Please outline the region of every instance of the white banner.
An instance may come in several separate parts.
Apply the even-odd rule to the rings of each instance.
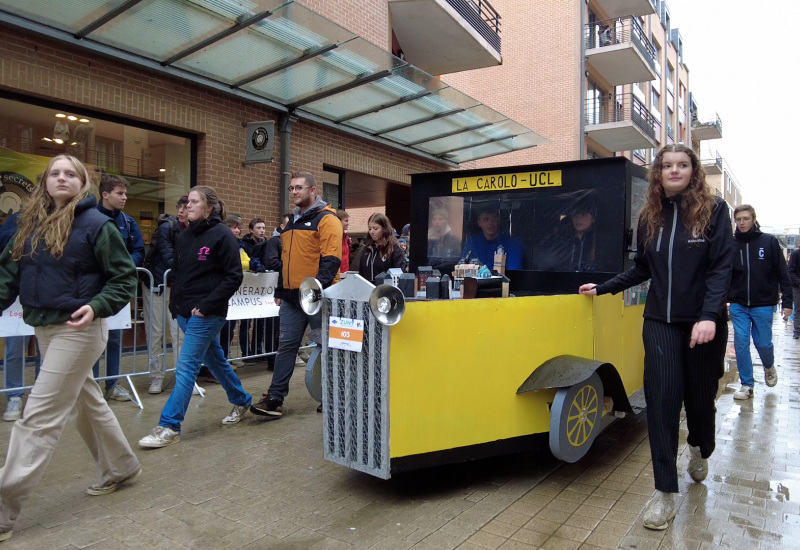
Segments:
[[[22,318],[22,308],[18,298],[13,304],[3,312],[0,318],[0,337],[27,336],[34,334],[34,328],[26,324]],[[130,303],[127,306],[122,308],[118,313],[107,319],[108,329],[126,329],[131,327]]]
[[[227,320],[275,317],[279,315],[279,306],[275,304],[274,292],[278,282],[278,272],[258,273],[245,272],[243,282],[239,289],[229,300]]]

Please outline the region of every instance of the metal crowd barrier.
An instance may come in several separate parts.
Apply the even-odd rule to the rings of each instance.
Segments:
[[[163,366],[164,375],[175,372],[177,353],[173,353],[170,346],[169,329],[170,316],[167,303],[163,309],[161,342],[153,343],[146,337],[143,346],[137,329],[139,325],[145,326],[145,335],[151,334],[153,308],[149,307],[149,315],[145,315],[143,299],[148,298],[153,304],[153,297],[164,296],[169,270],[165,273],[161,282],[156,286],[152,272],[144,268],[136,268],[142,282],[141,301],[140,305],[140,288],[138,284],[132,303],[131,327],[124,330],[123,336],[132,330],[132,344],[127,348],[120,346],[120,373],[112,376],[106,374],[107,349],[103,351],[100,371],[102,375],[95,378],[98,383],[108,380],[127,380],[127,388],[122,388],[130,393],[131,401],[141,409],[145,408],[133,382],[133,377],[152,376],[151,356]],[[231,336],[228,343],[227,361],[233,362],[267,361],[276,355],[278,346],[277,317],[242,320],[238,323],[247,323],[247,343],[242,347],[240,340],[242,333],[236,321],[229,321]],[[23,368],[19,378],[23,381],[23,386],[8,388],[7,353],[8,347],[4,344],[3,359],[3,383],[0,394],[23,392],[29,391],[33,386],[25,384],[25,369],[31,361],[31,357],[25,357],[26,347],[23,351]],[[250,349],[250,343],[262,341],[262,350]],[[204,397],[204,390],[195,383],[199,396]],[[178,339],[182,342],[183,332],[178,329]],[[154,343],[157,348],[158,354],[152,354]],[[40,361],[38,346],[35,361]],[[313,346],[305,345],[301,349],[313,349]],[[256,331],[261,331],[260,338],[256,339]],[[144,360],[140,355],[145,353]],[[234,355],[235,351],[242,354]]]

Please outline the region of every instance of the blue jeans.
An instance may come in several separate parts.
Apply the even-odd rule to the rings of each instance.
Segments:
[[[764,368],[768,368],[774,365],[774,352],[772,340],[772,330],[773,308],[769,306],[748,308],[739,304],[731,303],[729,309],[734,331],[734,343],[737,363],[741,384],[750,387],[754,387],[753,366],[750,351],[750,338],[752,333],[753,343],[762,361]]]
[[[177,316],[178,325],[185,335],[175,372],[176,379],[174,388],[162,411],[159,424],[179,432],[192,395],[194,384],[202,364],[207,367],[226,392],[229,402],[236,405],[249,406],[252,400],[251,395],[243,390],[240,380],[227,362],[219,342],[219,333],[226,320],[223,316],[195,316],[188,318]]]
[[[306,328],[309,323],[312,329],[321,328],[321,311],[313,316],[307,316],[299,306],[282,299],[280,306],[280,330],[279,343],[274,366],[273,378],[268,394],[273,398],[283,401],[288,394],[290,380],[294,371],[296,357]]]
[[[5,379],[5,389],[24,387],[25,348],[30,336],[16,336],[5,338],[5,357],[4,361]],[[35,359],[35,375],[38,376],[41,361],[37,340],[37,355]],[[8,398],[15,397],[21,397],[25,394],[23,390],[18,392],[9,392],[6,394]]]
[[[117,376],[120,372],[121,353],[122,329],[108,331],[108,341],[106,349],[106,365],[105,376]],[[118,379],[110,379],[105,381],[106,389],[109,390],[117,383]],[[99,366],[100,362],[98,358],[93,367],[93,374],[96,379],[99,375]]]

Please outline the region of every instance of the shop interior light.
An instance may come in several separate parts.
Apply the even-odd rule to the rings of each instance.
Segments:
[[[58,144],[62,144],[65,142],[62,139],[58,138],[57,137],[54,141]]]
[[[165,168],[161,168],[160,170],[159,168],[159,172],[163,172],[162,173],[166,172],[166,169]]]
[[[74,141],[69,144],[72,146],[76,146],[78,143],[75,141]]]
[[[76,121],[77,119],[77,117],[72,115],[69,115],[67,118],[71,121]]]
[[[52,139],[47,137],[42,137],[44,138],[40,138],[44,141],[50,142],[54,141]]]
[[[90,120],[86,118],[83,118],[79,119],[79,122],[83,123],[87,123],[91,121]]]
[[[54,116],[57,118],[66,118],[67,116],[68,115],[61,113],[59,113]]]

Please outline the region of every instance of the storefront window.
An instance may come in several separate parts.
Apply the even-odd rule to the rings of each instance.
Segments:
[[[156,228],[158,215],[164,213],[173,214],[175,202],[189,191],[192,179],[192,139],[186,137],[111,121],[82,112],[79,108],[46,107],[6,98],[0,97],[0,225],[14,212],[18,211],[51,157],[60,154],[69,154],[84,162],[97,185],[102,172],[121,175],[129,182],[126,212],[137,221],[147,245]]]

